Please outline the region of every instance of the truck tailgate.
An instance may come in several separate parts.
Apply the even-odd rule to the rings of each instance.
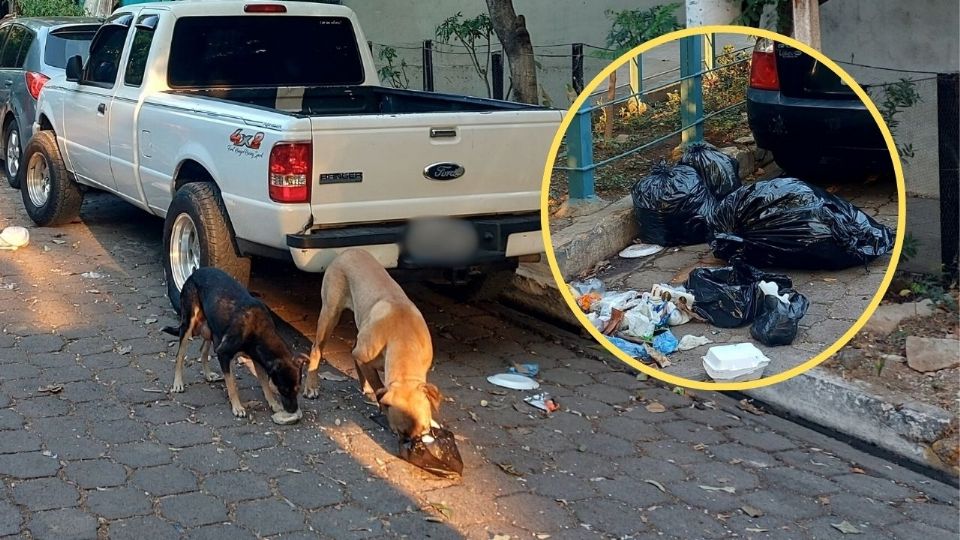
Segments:
[[[541,180],[548,150],[563,114],[554,110],[526,110],[483,113],[474,112],[322,117],[311,117],[313,144],[313,181],[311,199],[314,224],[321,227],[353,223],[388,222],[428,216],[460,216],[533,211],[539,209]]]

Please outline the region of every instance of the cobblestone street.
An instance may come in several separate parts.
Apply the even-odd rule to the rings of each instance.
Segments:
[[[500,316],[497,306],[460,304],[417,285],[406,288],[429,322],[436,352],[431,380],[446,396],[439,417],[457,434],[465,468],[462,481],[440,480],[398,459],[393,439],[369,417],[376,411],[359,393],[349,354],[354,328],[347,315],[330,346],[319,400],[301,400],[304,419],[294,426],[274,426],[254,377],[240,369],[241,395],[252,417],[233,418],[222,383],[203,382],[198,362],[199,342],[191,347],[184,394],[170,394],[175,347],[160,328],[176,321],[166,295],[160,258],[162,221],[104,194],[88,194],[80,222],[58,229],[31,229],[31,246],[0,256],[0,537],[40,538],[342,538],[365,537],[458,538],[841,538],[858,531],[862,538],[957,539],[958,490],[777,417],[740,410],[735,399],[715,393],[680,393],[637,378],[616,360],[596,361],[596,345],[585,339],[572,345],[544,329],[536,333]],[[298,350],[306,352],[319,312],[320,276],[303,274],[284,263],[255,260],[252,287],[287,323]],[[514,362],[539,362],[541,388],[559,400],[563,409],[545,418],[521,400],[529,393],[498,389],[485,376],[504,371]],[[0,189],[0,226],[30,225],[17,192]]]

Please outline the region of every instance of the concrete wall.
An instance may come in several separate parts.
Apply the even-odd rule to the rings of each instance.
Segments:
[[[550,102],[557,107],[570,104],[568,89],[571,83],[570,46],[551,47],[547,45],[581,42],[604,47],[610,26],[606,10],[646,9],[656,5],[670,3],[664,0],[513,0],[517,12],[525,16],[540,65],[540,83]],[[407,64],[412,88],[421,88],[422,73],[420,45],[424,39],[434,39],[435,29],[443,20],[459,11],[467,18],[486,12],[485,0],[392,0],[388,2],[375,2],[367,0],[344,0],[343,4],[355,10],[368,39],[376,43],[394,46]],[[434,53],[436,90],[486,96],[486,89],[470,64],[470,59],[460,47],[448,47],[438,44]],[[584,75],[586,83],[607,64],[608,60],[590,56],[597,51],[585,49]],[[682,6],[676,13],[679,21],[685,20]],[[509,85],[509,73],[505,67],[505,87]]]

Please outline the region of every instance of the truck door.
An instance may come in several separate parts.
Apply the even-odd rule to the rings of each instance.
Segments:
[[[123,196],[147,209],[147,204],[138,176],[140,134],[138,130],[138,119],[143,91],[144,76],[152,48],[153,38],[159,20],[159,14],[153,11],[144,9],[138,14],[132,31],[133,35],[124,66],[121,71],[109,117],[111,167],[117,190]]]
[[[69,160],[76,175],[86,182],[101,186],[112,191],[117,188],[111,169],[109,123],[114,93],[117,82],[122,52],[134,17],[128,13],[121,13],[110,18],[100,29],[92,40],[88,59],[74,93],[68,96],[68,101],[63,108],[63,135]]]

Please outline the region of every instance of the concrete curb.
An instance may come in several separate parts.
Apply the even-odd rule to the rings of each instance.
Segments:
[[[934,449],[937,442],[956,434],[956,418],[949,411],[914,400],[907,396],[889,394],[885,396],[876,393],[874,388],[863,382],[845,380],[821,368],[815,368],[807,372],[775,385],[744,391],[746,395],[788,412],[808,421],[850,436],[922,465],[957,475],[957,470],[942,460]]]
[[[633,204],[630,196],[626,196],[587,218],[575,220],[572,225],[552,234],[552,241],[557,262],[567,281],[584,271],[592,268],[597,262],[629,245],[638,234],[638,228],[633,217]]]

